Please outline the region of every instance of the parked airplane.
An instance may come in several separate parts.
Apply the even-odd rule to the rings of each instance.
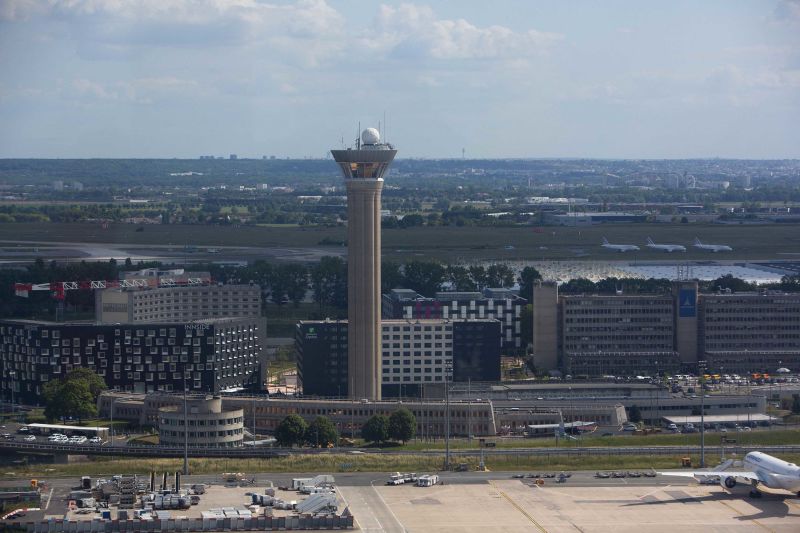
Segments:
[[[678,251],[682,252],[686,252],[686,248],[682,245],[670,244],[657,244],[648,236],[646,246],[654,250],[658,250],[670,253]]]
[[[602,247],[611,250],[620,252],[633,251],[637,251],[641,249],[635,245],[623,244],[610,244],[607,239],[603,236]]]
[[[764,453],[755,451],[747,454],[744,459],[743,465],[746,470],[738,471],[728,471],[723,469],[734,463],[731,459],[715,469],[686,472],[658,472],[662,475],[700,478],[719,477],[721,486],[730,489],[736,485],[738,478],[751,483],[752,489],[750,493],[750,497],[760,497],[761,493],[758,489],[758,485],[763,484],[766,488],[787,490],[800,495],[800,467]]]
[[[713,252],[730,251],[734,250],[730,246],[726,245],[702,244],[700,240],[696,236],[693,246],[696,248]]]

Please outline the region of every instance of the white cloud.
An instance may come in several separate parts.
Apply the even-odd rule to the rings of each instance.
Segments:
[[[404,4],[397,7],[382,5],[376,20],[376,32],[364,36],[363,45],[367,48],[400,57],[415,56],[429,57],[435,59],[487,59],[525,57],[542,53],[562,37],[557,34],[531,30],[516,32],[506,27],[497,25],[479,27],[463,19],[439,19],[430,7]]]

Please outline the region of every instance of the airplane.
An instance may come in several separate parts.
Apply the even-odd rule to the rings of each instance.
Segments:
[[[641,249],[635,245],[623,244],[610,244],[607,239],[603,236],[602,247],[611,250],[620,252],[633,251],[637,251]]]
[[[743,466],[748,470],[736,471],[723,470],[734,463],[730,459],[715,469],[686,472],[657,472],[662,475],[700,478],[719,477],[720,485],[731,490],[737,483],[737,478],[745,480],[753,486],[749,496],[756,498],[762,496],[757,486],[761,484],[770,489],[780,489],[790,491],[800,496],[800,467],[792,463],[787,462],[762,452],[753,451],[744,456]]]
[[[714,253],[724,251],[733,251],[732,247],[725,245],[702,244],[700,240],[696,236],[693,246],[698,249],[710,251]]]
[[[682,245],[670,244],[657,244],[648,236],[646,246],[654,250],[660,250],[669,253],[677,251],[686,252],[686,248]]]

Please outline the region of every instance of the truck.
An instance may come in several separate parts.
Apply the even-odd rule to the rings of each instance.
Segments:
[[[421,475],[417,480],[416,485],[420,487],[429,487],[435,485],[439,483],[439,476],[435,474],[429,475]]]

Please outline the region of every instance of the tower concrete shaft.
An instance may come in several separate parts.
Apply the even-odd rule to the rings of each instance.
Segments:
[[[354,150],[331,150],[333,157],[340,166],[345,178],[348,201],[348,392],[349,398],[377,400],[381,399],[382,364],[381,358],[381,196],[384,175],[397,152],[391,145],[379,142],[379,133],[371,128],[362,133],[363,142]]]
[[[351,179],[347,181],[348,211],[348,390],[351,398],[376,400],[381,398],[381,285],[381,195],[383,180],[363,179]]]

